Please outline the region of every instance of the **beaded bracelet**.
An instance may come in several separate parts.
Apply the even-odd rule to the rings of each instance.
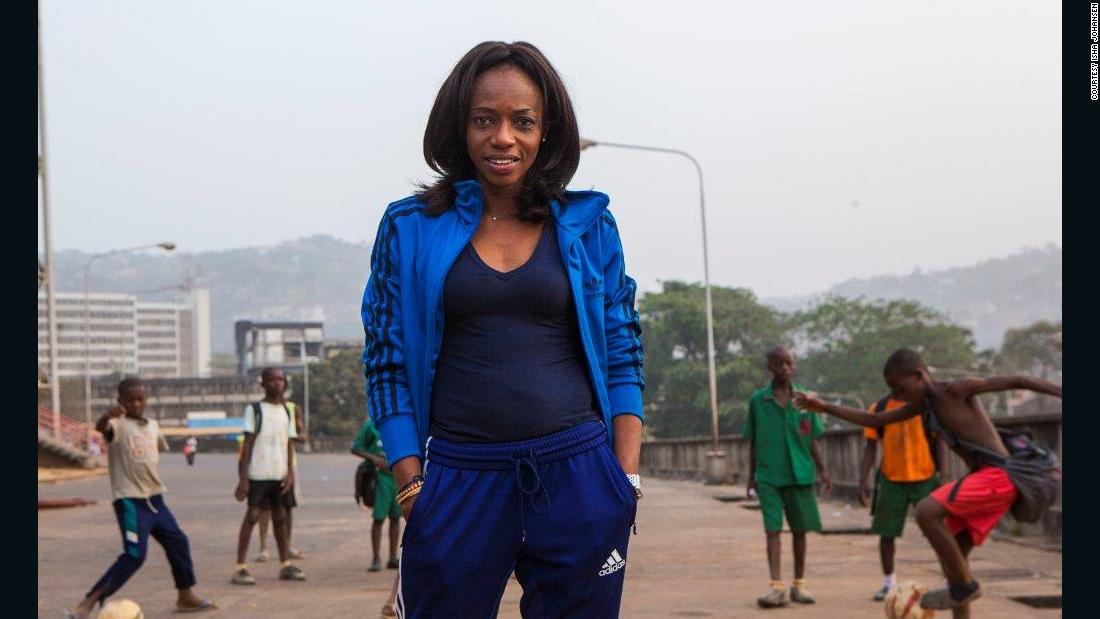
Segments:
[[[407,486],[406,489],[399,493],[396,498],[397,502],[402,505],[409,499],[419,494],[423,485],[423,481],[416,481]]]
[[[405,490],[409,489],[412,485],[419,481],[422,482],[426,479],[421,475],[414,475],[408,483],[401,487],[398,491],[398,495],[402,494]]]

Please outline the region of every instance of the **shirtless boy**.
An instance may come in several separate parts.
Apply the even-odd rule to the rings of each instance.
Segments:
[[[928,412],[945,430],[960,439],[1007,458],[1009,453],[990,418],[981,407],[976,396],[985,393],[1021,389],[1062,397],[1062,387],[1040,379],[1019,375],[961,379],[947,382],[933,380],[919,354],[911,349],[899,349],[890,355],[884,367],[884,378],[891,391],[907,403],[904,407],[875,414],[829,403],[811,395],[799,394],[795,397],[796,406],[810,410],[827,413],[867,427],[880,427]],[[921,599],[921,607],[932,609],[953,609],[954,617],[968,617],[968,604],[981,596],[980,585],[973,579],[967,559],[970,550],[981,543],[1017,498],[1017,490],[1005,470],[979,461],[967,449],[952,447],[972,469],[953,499],[948,499],[956,482],[943,485],[916,506],[917,522],[939,558],[948,587],[927,592]]]

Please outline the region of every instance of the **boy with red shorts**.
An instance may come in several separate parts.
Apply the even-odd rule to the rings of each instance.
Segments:
[[[974,546],[981,545],[1000,519],[1016,500],[1017,492],[1015,487],[1004,470],[990,465],[980,465],[976,472],[969,474],[952,499],[950,495],[955,486],[954,482],[946,483],[933,492],[930,497],[942,505],[946,513],[945,522],[952,535],[957,536],[964,532],[968,534]]]
[[[1017,498],[1017,489],[1004,469],[983,463],[976,452],[961,442],[1004,458],[1009,458],[1009,451],[976,396],[983,393],[1021,389],[1062,397],[1062,387],[1046,381],[1025,376],[999,376],[961,379],[949,382],[933,381],[920,355],[911,349],[899,349],[889,356],[884,368],[884,378],[893,393],[906,402],[906,406],[876,414],[828,403],[811,395],[799,394],[795,398],[797,406],[834,415],[863,426],[880,427],[927,413],[924,419],[941,428],[941,434],[972,470],[963,480],[942,486],[917,504],[917,521],[940,560],[948,586],[928,592],[921,599],[921,607],[929,609],[952,609],[955,618],[969,617],[969,603],[981,596],[980,586],[972,577],[967,558],[971,549],[983,542],[992,529]]]

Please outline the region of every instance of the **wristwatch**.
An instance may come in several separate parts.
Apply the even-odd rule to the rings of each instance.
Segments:
[[[626,476],[629,482],[634,489],[635,496],[638,500],[642,499],[643,495],[640,480],[640,474],[627,474]]]

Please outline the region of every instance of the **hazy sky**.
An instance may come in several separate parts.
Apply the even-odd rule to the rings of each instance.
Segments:
[[[184,252],[261,245],[322,232],[355,242],[372,239],[385,204],[412,193],[412,182],[430,177],[420,149],[425,121],[440,83],[464,52],[481,40],[527,40],[540,47],[562,74],[573,97],[583,137],[683,149],[699,158],[705,174],[712,281],[771,295],[815,292],[846,278],[959,265],[1061,240],[1061,4],[1028,0],[897,2],[834,0],[827,2],[611,2],[563,0],[542,3],[452,2],[45,0],[43,14],[54,248],[98,251],[173,239]],[[571,187],[605,191],[621,227],[629,270],[646,290],[661,278],[702,279],[698,187],[691,163],[678,157],[606,148],[586,150]]]

